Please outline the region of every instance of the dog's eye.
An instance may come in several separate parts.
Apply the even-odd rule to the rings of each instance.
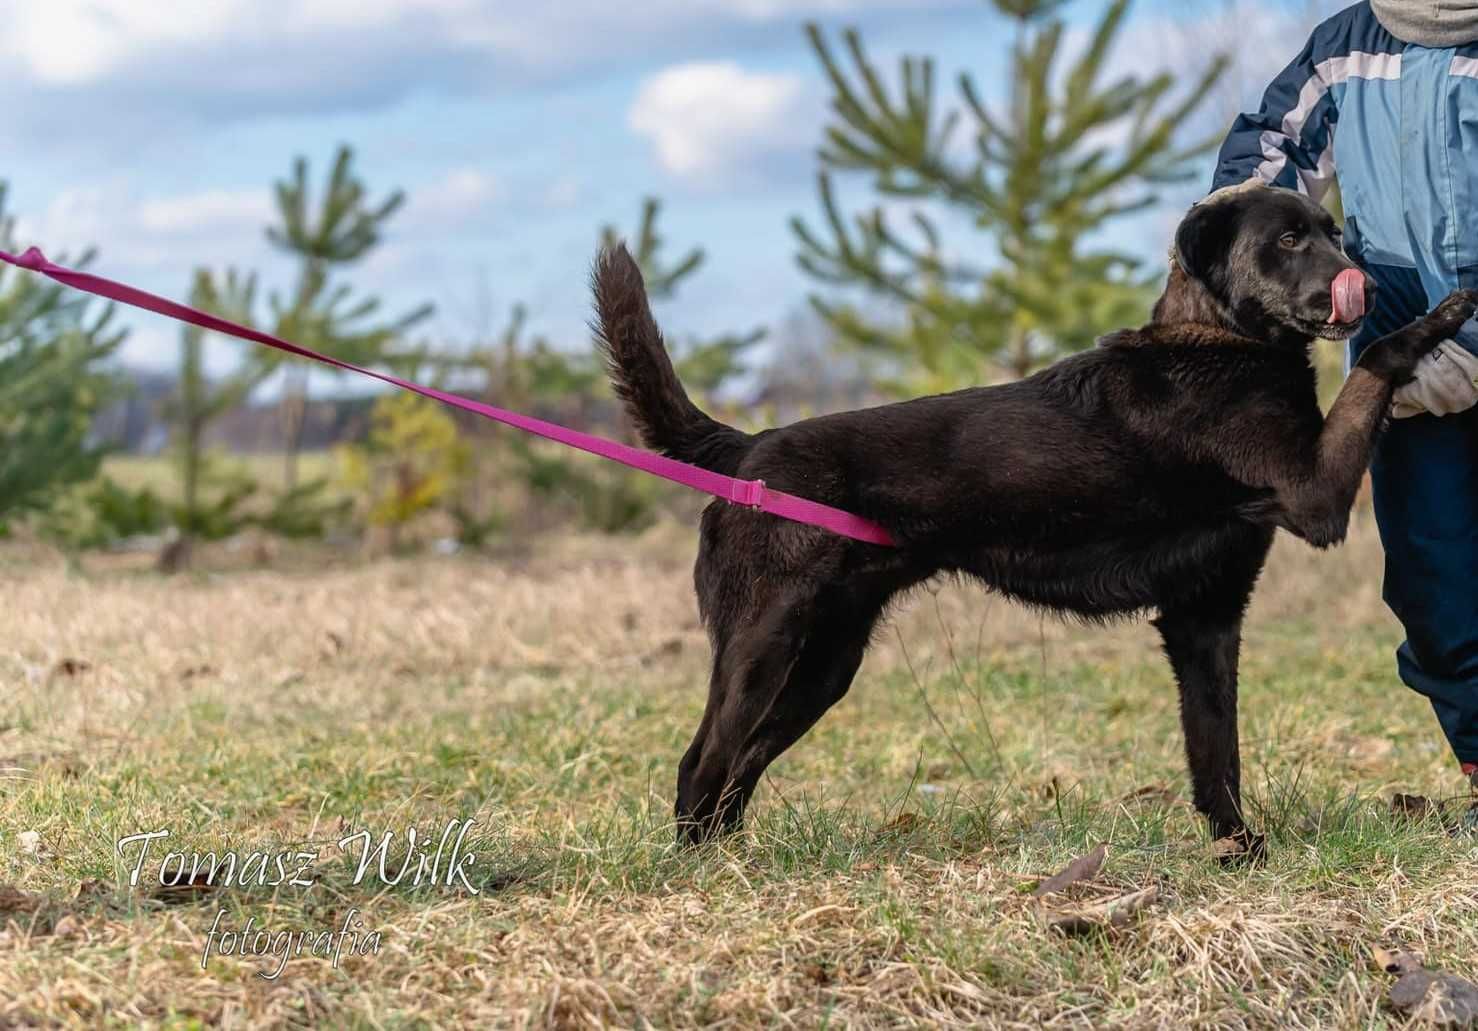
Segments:
[[[1293,249],[1299,244],[1299,238],[1297,234],[1293,232],[1285,232],[1279,239],[1280,246],[1286,249]]]

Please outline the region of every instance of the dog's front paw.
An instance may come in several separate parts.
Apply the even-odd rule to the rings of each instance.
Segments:
[[[1478,312],[1478,290],[1460,289],[1452,292],[1425,316],[1415,320],[1403,328],[1377,340],[1368,347],[1358,363],[1362,367],[1400,387],[1411,381],[1417,363],[1444,341],[1452,338],[1462,326]]]
[[[1452,292],[1429,313],[1423,321],[1425,328],[1430,329],[1438,341],[1449,338],[1478,312],[1478,290],[1468,289],[1460,289]]]

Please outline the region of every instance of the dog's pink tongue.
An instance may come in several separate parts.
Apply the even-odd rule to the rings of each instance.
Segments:
[[[1332,301],[1332,312],[1328,322],[1332,324],[1343,324],[1353,322],[1365,315],[1365,305],[1364,274],[1357,269],[1347,269],[1339,274],[1334,280],[1331,287]]]

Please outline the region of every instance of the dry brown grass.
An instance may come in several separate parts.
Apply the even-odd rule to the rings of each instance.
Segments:
[[[7,622],[0,644],[0,882],[28,894],[0,899],[0,1025],[765,1026],[970,1024],[1171,1027],[1363,1026],[1397,1021],[1381,1005],[1389,978],[1370,969],[1365,947],[1382,941],[1409,945],[1456,972],[1478,952],[1474,842],[1390,819],[1383,798],[1392,790],[1453,791],[1457,782],[1425,703],[1395,683],[1389,655],[1398,633],[1378,600],[1379,548],[1365,516],[1347,547],[1327,556],[1281,541],[1252,616],[1244,668],[1244,741],[1255,812],[1275,843],[1265,869],[1223,873],[1187,805],[1172,685],[1145,626],[1096,630],[1060,625],[958,585],[917,594],[869,659],[852,695],[772,770],[746,835],[702,853],[674,850],[667,821],[673,767],[700,710],[707,655],[690,588],[691,532],[667,525],[635,541],[562,540],[514,562],[427,558],[319,568],[310,555],[280,557],[277,570],[238,570],[174,581],[115,567],[76,574],[45,555],[9,556]],[[164,825],[190,847],[250,849],[306,841],[322,856],[315,888],[217,892],[194,904],[166,907],[129,888],[116,838]],[[343,827],[396,828],[471,816],[478,820],[482,893],[352,886],[333,843]],[[1080,940],[1055,937],[1023,888],[1101,839],[1111,855],[1092,892],[1158,884],[1162,899],[1124,933]],[[292,960],[275,982],[256,977],[257,961],[216,957],[201,971],[200,950],[216,910],[272,927],[336,927],[350,906],[383,935],[378,956]]]

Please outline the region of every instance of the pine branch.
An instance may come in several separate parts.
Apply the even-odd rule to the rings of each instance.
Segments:
[[[1183,128],[1225,69],[1223,58],[1209,60],[1185,94],[1173,99],[1174,76],[1125,76],[1103,85],[1103,72],[1128,20],[1129,0],[1110,0],[1084,46],[1059,77],[1065,31],[1060,0],[994,0],[994,6],[1015,24],[1003,105],[993,106],[968,72],[956,80],[960,107],[940,115],[933,61],[917,54],[901,58],[893,88],[872,63],[856,30],[844,31],[840,53],[814,24],[806,31],[831,92],[831,121],[824,129],[817,182],[820,221],[792,218],[799,265],[820,284],[858,288],[901,311],[908,329],[870,329],[856,309],[816,299],[814,306],[842,336],[867,349],[913,348],[932,376],[946,368],[975,371],[996,359],[1019,375],[1032,363],[1087,344],[1116,320],[1143,316],[1151,298],[1146,283],[1124,256],[1090,247],[1090,235],[1157,202],[1159,187],[1187,175],[1206,144],[1183,141]],[[842,211],[832,176],[865,175],[875,195],[918,201],[952,213],[990,236],[1000,258],[989,271],[951,257],[936,223],[921,209],[906,213],[912,230],[902,234],[878,203],[850,216]],[[974,154],[964,156],[950,145],[962,116],[968,117]],[[963,363],[949,357],[961,342],[977,358]]]

